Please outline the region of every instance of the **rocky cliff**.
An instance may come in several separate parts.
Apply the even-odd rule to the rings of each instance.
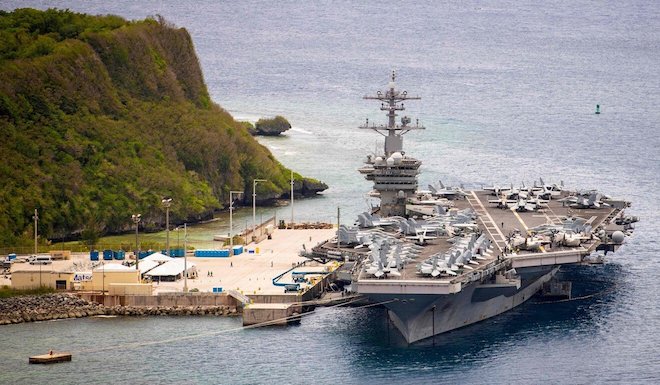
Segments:
[[[202,220],[227,204],[230,190],[244,190],[250,198],[253,178],[269,180],[258,185],[258,196],[270,199],[288,196],[290,171],[281,165],[268,150],[253,139],[246,128],[210,99],[190,36],[185,29],[173,27],[160,18],[129,22],[115,16],[98,17],[57,10],[41,11],[22,9],[10,13],[0,12],[0,177],[0,245],[15,244],[30,237],[34,208],[40,209],[39,234],[51,238],[71,237],[87,232],[98,235],[131,229],[131,213],[141,213],[146,227],[162,223],[162,196],[174,198],[170,213],[172,222]],[[328,187],[322,183],[295,174],[297,192],[303,195],[314,194]]]

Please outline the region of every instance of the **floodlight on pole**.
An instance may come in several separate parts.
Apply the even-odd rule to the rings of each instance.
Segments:
[[[171,253],[169,245],[169,210],[171,206],[172,202],[172,198],[168,197],[164,197],[161,201],[166,210],[166,254],[171,257]]]
[[[38,234],[37,230],[38,226],[38,221],[39,217],[38,215],[38,211],[35,207],[33,219],[34,219],[34,255],[36,255],[38,251],[38,244],[37,242],[38,238]]]
[[[268,180],[262,179],[253,179],[253,227],[251,236],[254,240],[254,235],[256,231],[256,186],[258,182],[265,182]]]
[[[245,193],[242,191],[232,191],[234,190],[230,191],[230,200],[229,204],[230,212],[230,224],[229,235],[230,239],[231,253],[233,253],[233,212],[234,194],[239,195]]]
[[[135,223],[136,246],[135,256],[136,258],[136,270],[139,270],[138,266],[139,264],[139,251],[140,251],[138,235],[139,222],[141,221],[141,214],[133,214],[131,217],[133,222]]]
[[[294,178],[293,171],[291,171],[291,182],[290,180],[291,189],[290,196],[291,194],[290,200],[291,198],[291,228],[293,229],[295,228],[294,223]]]
[[[187,259],[187,223],[184,223],[184,292],[187,293],[188,291],[187,279],[188,274]]]

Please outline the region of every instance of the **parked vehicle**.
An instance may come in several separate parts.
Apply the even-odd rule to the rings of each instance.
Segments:
[[[34,255],[29,258],[29,264],[34,265],[40,265],[38,264],[45,265],[52,264],[52,260],[51,256],[47,255]]]

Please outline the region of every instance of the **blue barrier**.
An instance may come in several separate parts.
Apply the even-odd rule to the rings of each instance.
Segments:
[[[199,249],[194,252],[195,257],[229,257],[230,255],[229,250],[227,249],[213,250],[205,250]]]

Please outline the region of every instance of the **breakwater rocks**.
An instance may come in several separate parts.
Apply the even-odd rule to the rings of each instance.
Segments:
[[[224,316],[237,315],[237,311],[235,307],[219,305],[220,306],[205,306],[183,307],[171,307],[167,306],[159,307],[144,307],[118,306],[106,307],[106,311],[105,315],[147,316],[165,315],[178,316],[201,316],[205,315],[214,316]]]
[[[74,318],[103,315],[140,316],[172,315],[179,316],[203,315],[220,316],[229,316],[238,314],[236,308],[232,306],[225,306],[163,307],[106,306],[96,303],[87,301],[71,295],[59,294],[52,295],[32,296],[23,296],[0,299],[0,325],[59,319]]]
[[[70,295],[55,294],[53,295],[29,296],[20,296],[0,299],[0,325],[15,323],[39,321],[68,318],[75,318],[105,314],[106,309],[102,305],[86,301]]]

